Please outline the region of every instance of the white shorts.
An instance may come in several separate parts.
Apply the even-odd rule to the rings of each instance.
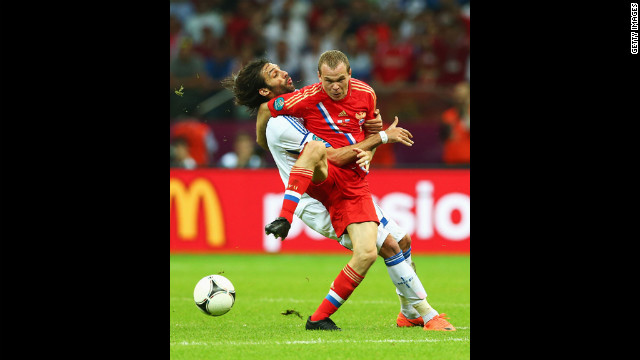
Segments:
[[[340,238],[338,238],[331,224],[329,213],[321,203],[305,194],[301,199],[295,211],[295,215],[302,220],[305,224],[318,233],[324,236],[338,241],[344,247],[353,251],[353,245],[347,232]],[[379,252],[382,245],[389,233],[398,243],[407,233],[392,219],[385,215],[385,214],[375,201],[374,204],[380,223],[378,227],[378,232],[376,245]]]

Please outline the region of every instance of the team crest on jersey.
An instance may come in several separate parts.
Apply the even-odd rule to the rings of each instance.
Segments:
[[[276,111],[281,111],[284,106],[284,98],[282,97],[280,97],[275,100],[274,107]]]
[[[362,125],[364,123],[364,119],[366,115],[366,112],[359,112],[355,114],[355,116],[358,120],[359,125]]]

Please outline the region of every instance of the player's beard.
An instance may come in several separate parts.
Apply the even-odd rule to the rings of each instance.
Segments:
[[[295,87],[292,81],[290,86],[288,83],[289,78],[287,78],[284,85],[278,85],[270,87],[269,86],[269,90],[277,96],[295,91]]]

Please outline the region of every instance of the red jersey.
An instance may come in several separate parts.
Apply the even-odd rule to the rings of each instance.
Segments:
[[[364,140],[365,134],[362,125],[366,119],[373,119],[376,105],[376,96],[374,90],[364,82],[351,78],[349,84],[347,95],[342,100],[334,101],[325,93],[321,83],[306,86],[294,92],[282,95],[269,101],[268,105],[273,117],[280,115],[290,115],[303,118],[305,127],[310,131],[327,142],[335,148],[351,145]]]
[[[362,125],[366,119],[373,119],[376,102],[376,95],[372,88],[362,81],[352,78],[349,83],[347,94],[342,100],[334,101],[326,93],[319,82],[291,93],[282,95],[269,101],[268,106],[273,117],[280,115],[289,115],[302,118],[308,131],[321,138],[335,148],[351,145],[364,140],[365,134]],[[363,168],[355,165],[355,161],[341,168],[329,166],[327,179],[319,184],[311,183],[307,189],[307,193],[323,203],[330,213],[331,221],[338,237],[346,231],[346,227],[352,223],[372,221],[379,223]]]

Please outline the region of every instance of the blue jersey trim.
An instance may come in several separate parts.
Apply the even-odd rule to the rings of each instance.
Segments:
[[[302,127],[304,126],[298,122],[297,119],[284,115],[282,115],[293,127],[301,133],[304,134],[308,134],[309,132],[306,128]]]

